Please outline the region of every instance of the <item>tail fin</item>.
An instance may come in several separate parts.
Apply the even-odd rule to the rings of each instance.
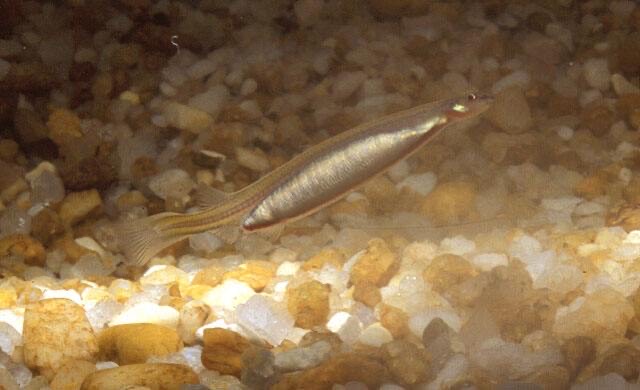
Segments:
[[[167,227],[161,222],[169,217],[177,214],[166,212],[139,219],[119,223],[115,228],[119,246],[130,264],[143,265],[149,261],[152,257],[162,250],[188,237],[187,235],[177,235],[169,233]]]

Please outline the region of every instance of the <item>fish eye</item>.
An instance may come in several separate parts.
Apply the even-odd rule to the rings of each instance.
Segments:
[[[469,101],[473,101],[477,99],[477,95],[473,93],[469,93],[467,96],[467,98]]]

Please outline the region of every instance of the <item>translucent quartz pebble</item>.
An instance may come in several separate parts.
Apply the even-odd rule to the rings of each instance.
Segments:
[[[33,205],[40,204],[49,204],[61,201],[64,197],[65,193],[63,182],[53,169],[39,169],[44,163],[43,163],[27,175],[32,190],[31,201]]]
[[[0,237],[1,237],[13,234],[28,234],[31,230],[31,217],[26,212],[15,207],[9,207],[0,214]]]
[[[331,345],[326,341],[320,341],[305,347],[294,348],[283,352],[277,353],[275,356],[275,365],[280,369],[287,371],[291,371],[305,369],[316,366],[326,359],[331,351]]]
[[[20,345],[22,338],[19,332],[10,325],[4,322],[0,322],[0,350],[8,354],[12,354],[16,346]]]
[[[170,169],[152,177],[149,183],[149,188],[159,197],[163,199],[171,198],[176,199],[181,199],[188,194],[194,188],[195,184],[187,172],[180,169]]]
[[[268,297],[261,295],[255,295],[246,302],[238,307],[235,313],[239,324],[244,328],[275,346],[279,345],[293,329],[294,325],[294,320],[284,305],[279,303]]]

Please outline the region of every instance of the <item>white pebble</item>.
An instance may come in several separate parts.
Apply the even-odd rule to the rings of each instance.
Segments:
[[[601,214],[605,212],[605,207],[599,203],[591,201],[581,202],[573,211],[573,214],[577,216],[584,216],[596,214]]]
[[[521,70],[517,70],[505,76],[496,82],[492,87],[492,93],[496,94],[510,87],[515,86],[521,87],[523,90],[530,82],[530,78],[529,74],[525,71]]]
[[[236,153],[236,160],[240,166],[242,166],[254,171],[260,172],[264,172],[269,170],[271,166],[269,160],[263,153],[259,153],[253,150],[243,147],[237,147],[235,151]]]
[[[393,165],[389,170],[387,174],[393,182],[397,183],[401,181],[409,175],[410,171],[410,167],[406,160],[401,160],[401,161]]]
[[[379,322],[375,322],[364,329],[360,335],[358,339],[360,343],[371,346],[375,347],[379,347],[386,343],[393,341],[393,337],[389,331],[383,326]]]
[[[621,74],[616,73],[611,76],[611,83],[614,90],[618,96],[626,94],[640,94],[640,88],[629,81]]]
[[[240,90],[240,94],[243,96],[247,96],[253,94],[257,89],[257,81],[252,78],[247,78],[242,84]]]
[[[195,184],[187,172],[180,169],[170,169],[153,176],[150,180],[148,186],[157,196],[163,199],[172,198],[177,199],[181,199],[188,195],[190,191],[194,188]]]
[[[69,290],[61,289],[57,290],[51,289],[47,289],[43,292],[42,299],[48,299],[59,298],[68,299],[78,304],[82,305],[82,299],[80,295],[74,290]]]
[[[231,311],[235,310],[237,306],[245,302],[253,296],[255,292],[248,284],[231,279],[229,279],[210,290],[200,299],[205,303],[211,307],[214,312],[221,313],[225,311]]]
[[[245,119],[254,120],[260,118],[262,115],[262,111],[258,103],[254,100],[246,100],[239,103],[239,108],[247,114],[247,118]]]
[[[276,346],[280,345],[291,332],[293,330],[295,321],[288,311],[285,305],[275,301],[271,298],[264,295],[256,294],[243,304],[239,305],[235,311],[235,315],[239,324],[251,333],[263,339],[272,345]]]
[[[575,130],[570,127],[566,126],[561,126],[556,129],[556,132],[560,138],[566,141],[570,140],[574,135],[574,131]]]
[[[298,271],[302,265],[298,262],[292,262],[286,261],[282,263],[281,263],[279,267],[277,268],[276,275],[279,276],[291,276],[295,275]]]
[[[508,258],[505,254],[495,253],[485,253],[474,256],[471,260],[472,264],[473,264],[482,271],[487,272],[498,266],[504,266],[508,265]]]
[[[607,60],[602,58],[589,58],[584,64],[584,75],[587,82],[590,86],[604,92],[609,89],[610,83],[610,75]]]
[[[329,320],[326,325],[326,328],[330,331],[337,334],[342,341],[347,344],[351,344],[357,341],[361,331],[361,323],[356,317],[344,311],[341,311],[334,314]]]
[[[633,172],[628,168],[626,167],[622,167],[619,172],[618,175],[619,180],[625,184],[623,185],[628,185],[631,180],[633,176]]]
[[[580,94],[579,100],[580,107],[584,107],[593,102],[602,99],[602,94],[600,90],[596,89],[592,89],[584,91]]]
[[[196,62],[188,68],[186,72],[188,77],[194,80],[198,80],[203,78],[214,72],[216,68],[216,63],[209,59],[203,59]]]
[[[367,78],[367,75],[363,71],[345,72],[338,74],[331,87],[331,93],[333,101],[342,101],[350,96],[359,89]]]
[[[121,324],[136,323],[149,323],[163,325],[173,328],[177,327],[179,320],[179,312],[171,306],[163,306],[149,302],[141,302],[129,308],[118,315],[109,323],[109,326],[113,326]]]
[[[441,247],[441,251],[446,253],[450,253],[461,256],[475,251],[476,247],[475,242],[467,239],[460,235],[452,237],[443,239],[440,245]]]
[[[230,94],[228,88],[223,85],[216,85],[208,90],[189,99],[188,104],[190,107],[194,107],[211,115],[214,121],[228,99]]]
[[[396,187],[399,189],[406,187],[424,196],[428,194],[435,188],[437,181],[437,176],[432,172],[429,172],[421,174],[416,174],[405,177]]]

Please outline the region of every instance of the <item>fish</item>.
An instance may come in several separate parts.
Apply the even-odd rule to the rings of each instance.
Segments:
[[[206,186],[199,188],[197,197],[200,210],[190,213],[164,212],[120,224],[115,228],[121,250],[129,262],[136,265],[143,265],[162,250],[193,235],[209,231],[224,236],[227,227],[238,228],[247,233],[259,231],[278,231],[287,223],[301,219],[339,200],[372,178],[383,173],[396,163],[413,154],[445,128],[478,116],[490,107],[494,99],[491,95],[470,94],[465,96],[428,103],[364,123],[325,140],[307,149],[254,182],[235,192],[228,193]]]

